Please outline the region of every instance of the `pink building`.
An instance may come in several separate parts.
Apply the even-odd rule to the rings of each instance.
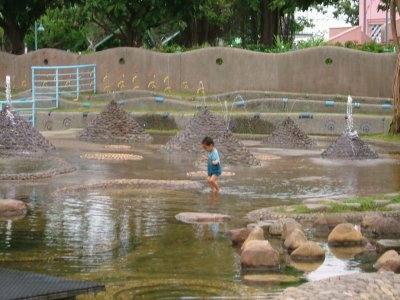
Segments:
[[[380,0],[360,0],[359,7],[359,26],[336,28],[330,28],[329,33],[329,42],[336,43],[344,43],[348,41],[353,41],[360,44],[371,41],[375,41],[381,43],[386,43],[386,11],[378,11],[378,7],[381,2]],[[392,40],[390,18],[390,14],[388,17],[388,36],[390,42]],[[400,17],[397,17],[397,26],[400,26]]]

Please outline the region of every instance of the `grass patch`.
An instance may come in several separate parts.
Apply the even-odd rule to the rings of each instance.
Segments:
[[[388,142],[396,144],[400,144],[400,135],[394,135],[384,134],[381,134],[377,135],[367,135],[366,137],[369,139],[377,140],[382,141]]]
[[[390,196],[378,196],[364,197],[352,198],[333,202],[325,203],[325,202],[320,204],[331,206],[326,212],[329,213],[354,212],[377,211],[389,211],[384,205],[380,205],[374,202],[374,200],[387,200],[391,201],[387,204],[393,204],[400,203],[400,194]],[[300,214],[317,213],[316,211],[309,210],[305,204],[300,204],[298,205],[290,206],[290,211],[287,210],[286,207],[280,207],[275,210],[275,212],[280,213],[284,213],[288,212],[296,214]],[[351,206],[347,206],[346,204],[353,204],[351,203],[361,204],[355,207]]]

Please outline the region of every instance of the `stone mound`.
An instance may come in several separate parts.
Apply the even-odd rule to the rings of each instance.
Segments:
[[[36,130],[32,126],[32,125],[19,115],[18,112],[12,112],[7,104],[0,112],[0,149],[6,152],[47,152],[56,148]]]
[[[259,160],[253,155],[249,151],[239,140],[234,137],[232,133],[221,120],[214,115],[207,107],[197,113],[186,126],[186,127],[176,134],[164,147],[166,151],[171,152],[176,151],[194,153],[200,153],[204,152],[201,147],[201,142],[206,135],[212,137],[221,157],[222,165],[225,163],[235,165],[251,165],[255,166],[260,164]]]
[[[80,140],[95,142],[118,142],[125,143],[144,142],[152,139],[128,112],[124,110],[113,100],[105,109],[90,122],[79,137]]]
[[[142,160],[144,156],[139,155],[124,153],[85,153],[79,156],[82,158],[97,160],[124,160],[122,161],[131,160]]]
[[[377,159],[378,157],[377,153],[370,149],[368,145],[360,139],[358,135],[346,130],[342,134],[339,138],[328,147],[321,155],[322,158],[331,159],[343,159],[352,160],[373,159]]]
[[[279,124],[269,137],[264,140],[265,144],[270,147],[283,148],[288,148],[307,149],[311,148],[314,144],[313,140],[295,124],[293,120],[288,116],[283,122]]]

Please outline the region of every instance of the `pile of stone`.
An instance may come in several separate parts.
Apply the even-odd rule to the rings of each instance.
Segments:
[[[95,117],[84,130],[82,134],[79,137],[80,140],[95,142],[111,142],[130,143],[150,141],[152,139],[136,121],[129,113],[125,111],[113,100],[110,104],[106,106],[105,110]]]
[[[8,153],[13,152],[47,152],[56,148],[46,139],[27,121],[16,112],[12,112],[9,106],[7,104],[0,112],[0,151]]]
[[[205,136],[209,136],[213,139],[221,157],[222,164],[223,163],[234,165],[248,165],[255,166],[260,164],[259,160],[253,155],[249,151],[239,140],[234,137],[232,133],[227,127],[224,122],[215,116],[208,108],[204,108],[196,115],[191,120],[184,129],[179,132],[165,145],[164,149],[169,152],[177,151],[181,152],[198,153],[202,153],[201,142]]]
[[[265,144],[270,147],[282,148],[286,148],[309,149],[313,147],[314,141],[304,132],[298,127],[290,117],[287,117],[283,122],[279,124],[269,137],[264,140]]]
[[[345,130],[340,137],[325,150],[321,155],[322,158],[331,159],[340,159],[355,160],[370,159],[374,159],[378,158],[377,153],[371,149],[369,147],[365,142],[361,140],[357,133],[347,130]]]

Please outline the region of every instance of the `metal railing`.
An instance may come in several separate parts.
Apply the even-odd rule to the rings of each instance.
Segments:
[[[37,109],[55,109],[59,108],[60,95],[72,96],[74,100],[79,99],[81,93],[96,93],[96,64],[89,64],[87,65],[61,66],[32,66],[32,100],[35,101]]]
[[[17,111],[21,117],[25,118],[27,121],[31,123],[34,128],[35,124],[35,102],[31,99],[20,99],[16,100],[12,100],[11,103],[12,107],[12,111]],[[3,108],[3,104],[4,105],[8,104],[6,100],[1,100],[0,103],[0,110],[4,109]]]

